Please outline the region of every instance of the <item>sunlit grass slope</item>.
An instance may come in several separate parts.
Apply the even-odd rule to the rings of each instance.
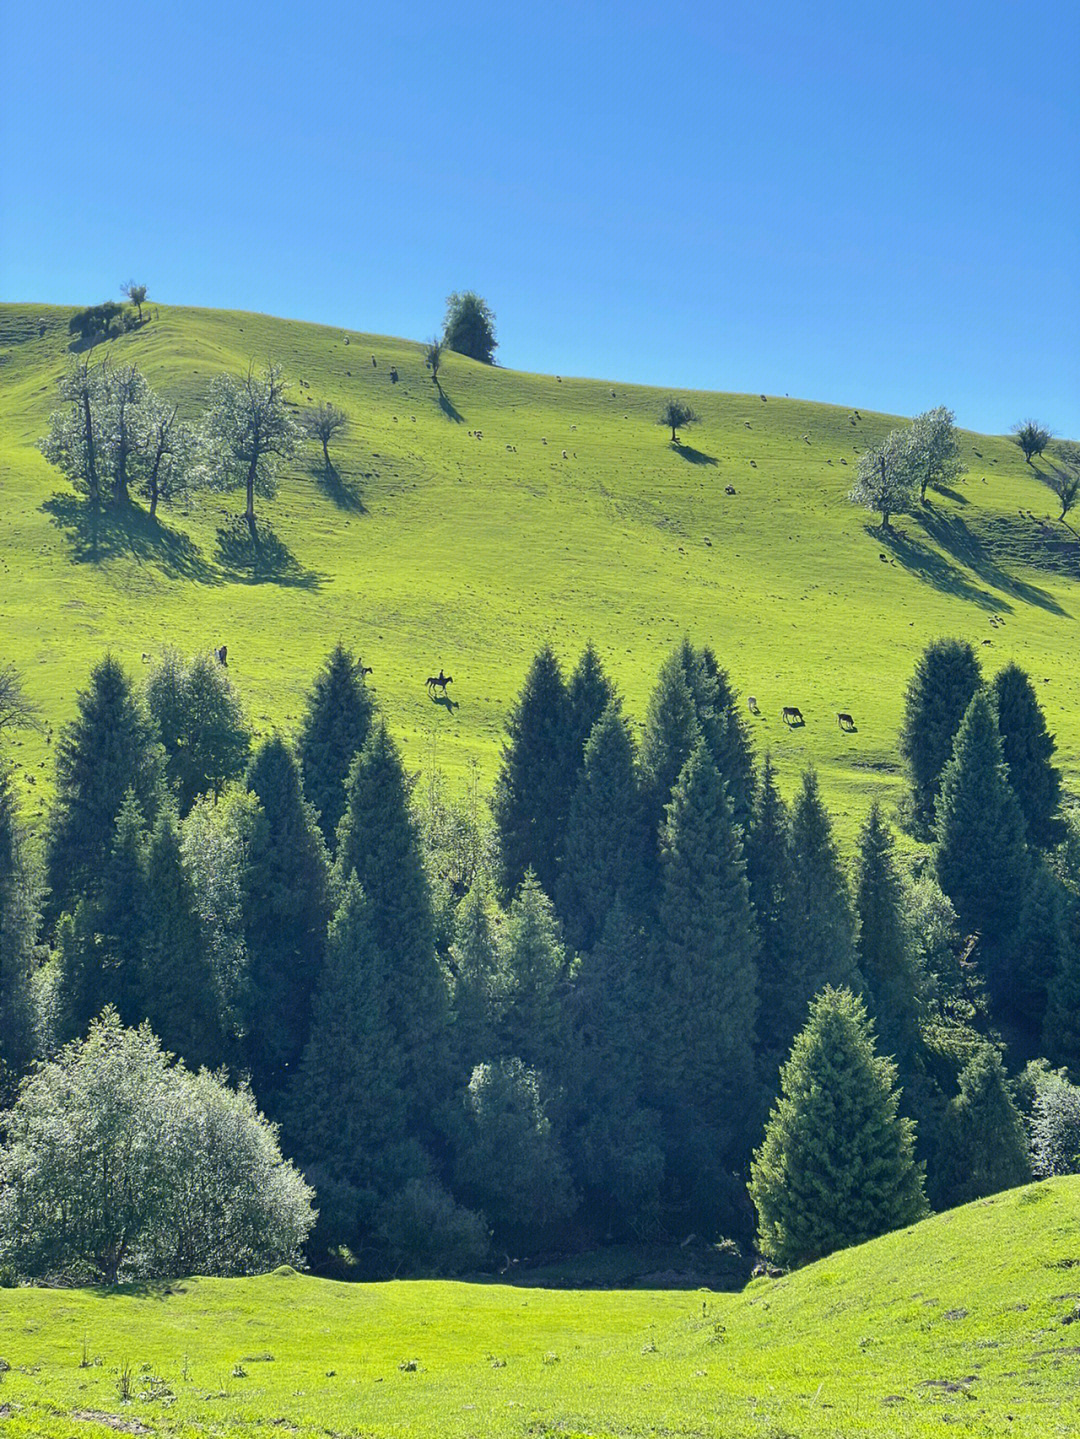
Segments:
[[[113,1291],[0,1290],[0,1354],[12,1369],[0,1376],[0,1431],[12,1439],[94,1439],[127,1424],[127,1432],[167,1435],[431,1436],[708,1436],[712,1439],[937,1435],[945,1432],[971,1435],[1064,1436],[1080,1429],[1080,1178],[1021,1189],[944,1214],[776,1281],[756,1279],[742,1294],[550,1291],[438,1282],[348,1286],[285,1273],[242,1281],[191,1279],[169,1286]],[[122,1369],[131,1371],[131,1402],[119,1395]]]
[[[74,515],[63,480],[36,451],[67,355],[69,309],[0,305],[0,650],[23,668],[31,694],[55,723],[67,719],[92,661],[109,646],[137,673],[143,652],[228,644],[230,668],[259,727],[295,725],[313,669],[339,635],[360,652],[411,767],[437,758],[459,780],[474,757],[486,782],[494,773],[504,718],[536,647],[547,638],[569,665],[591,635],[638,721],[663,653],[684,633],[713,644],[742,693],[756,695],[763,716],[752,723],[759,749],[772,746],[786,783],[811,759],[849,831],[874,791],[887,800],[899,789],[896,737],[904,686],[923,644],[943,632],[971,638],[989,670],[1014,657],[1034,675],[1073,788],[1080,777],[1080,548],[1045,487],[1007,438],[964,435],[967,480],[884,540],[846,499],[859,452],[896,422],[887,416],[772,396],[697,394],[691,397],[703,420],[675,448],[655,420],[664,393],[620,384],[521,374],[448,356],[440,399],[416,344],[247,314],[152,307],[150,323],[95,352],[140,362],[152,382],[194,415],[214,373],[275,359],[285,366],[298,407],[329,400],[346,409],[353,424],[328,476],[314,447],[290,467],[277,499],[260,508],[290,553],[283,568],[253,577],[221,562],[215,529],[241,508],[240,496],[203,495],[152,524],[136,515],[91,537]],[[29,813],[37,811],[48,779],[45,742],[28,737],[17,751]],[[454,676],[452,711],[428,698],[422,681],[441,667]],[[801,707],[807,726],[787,732],[779,717],[785,703]],[[854,714],[857,733],[838,731],[836,710]]]

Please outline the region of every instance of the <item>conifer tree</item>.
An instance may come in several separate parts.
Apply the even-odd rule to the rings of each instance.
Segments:
[[[906,693],[904,714],[900,736],[900,749],[907,766],[911,790],[913,828],[921,838],[931,838],[942,772],[952,753],[954,739],[970,702],[983,681],[973,647],[967,641],[939,639],[931,642],[920,657]]]
[[[506,1000],[504,978],[499,966],[498,944],[493,913],[483,875],[478,875],[457,908],[451,954],[453,974],[454,1063],[464,1080],[476,1065],[495,1053],[495,1036]]]
[[[365,685],[357,660],[339,641],[316,676],[298,739],[298,751],[302,767],[306,795],[318,813],[320,827],[329,850],[333,853],[338,825],[345,810],[345,786],[353,759],[363,747],[369,730],[374,706]]]
[[[702,736],[693,695],[687,680],[682,648],[675,648],[663,663],[649,701],[640,754],[641,783],[651,864],[651,878],[655,881],[659,873],[659,833],[673,789],[685,764]]]
[[[247,1050],[253,1086],[262,1108],[276,1106],[291,1067],[298,1063],[308,1036],[312,995],[322,964],[330,907],[327,858],[312,806],[304,799],[298,762],[286,741],[275,733],[258,746],[247,771],[246,784],[261,806],[251,835],[245,879],[244,925],[248,962],[249,1002],[247,1025]]]
[[[566,1142],[574,1181],[587,1199],[584,1210],[600,1235],[627,1232],[655,1207],[665,1171],[658,1114],[646,1106],[644,1095],[645,977],[646,964],[643,936],[620,897],[616,897],[598,944],[580,958],[576,969],[561,1077],[567,1096]]]
[[[859,968],[867,987],[868,1005],[877,1030],[879,1049],[895,1058],[904,1072],[918,1044],[918,994],[920,982],[916,957],[905,915],[906,894],[896,863],[893,839],[874,800],[860,835],[856,876],[856,911],[859,922],[857,954]]]
[[[944,1172],[937,1176],[944,1206],[952,1207],[1022,1184],[1031,1178],[1031,1165],[1022,1121],[1009,1092],[1007,1079],[997,1050],[985,1042],[980,1042],[959,1076],[959,1092],[949,1104],[939,1162]]]
[[[1070,808],[1063,818],[1063,841],[1049,858],[1062,898],[1062,945],[1058,970],[1050,984],[1043,1032],[1044,1052],[1055,1065],[1067,1067],[1074,1080],[1080,1080],[1080,809]]]
[[[1009,781],[1016,795],[1025,819],[1028,840],[1031,844],[1046,848],[1060,839],[1060,825],[1056,820],[1061,794],[1061,774],[1051,761],[1056,747],[1054,737],[1049,734],[1044,716],[1029,676],[1015,663],[1011,662],[994,677],[991,688]]]
[[[954,905],[962,931],[969,936],[978,932],[992,996],[1007,1004],[1012,948],[1030,874],[1021,809],[1007,778],[993,707],[985,691],[979,690],[971,700],[956,737],[953,755],[943,772],[938,808],[936,866],[939,883]]]
[[[645,837],[642,810],[635,767],[633,738],[616,699],[611,699],[590,735],[571,802],[556,898],[569,943],[578,950],[589,950],[599,938],[617,894],[621,892],[628,903],[639,904],[643,873]]]
[[[764,1140],[752,1162],[750,1190],[758,1215],[760,1248],[777,1263],[796,1266],[920,1220],[927,1212],[921,1171],[913,1156],[914,1125],[899,1115],[895,1065],[875,1054],[871,1026],[862,1003],[849,990],[826,988],[811,1005],[808,1021],[781,1072],[782,1093],[769,1118]]]
[[[713,704],[721,720],[714,744],[710,743],[714,760],[725,783],[734,819],[745,831],[748,825],[756,788],[752,744],[727,671],[720,666],[712,649],[707,645],[700,650],[700,665],[714,688]]]
[[[779,996],[775,1028],[788,1048],[803,1021],[810,999],[826,985],[862,988],[855,957],[855,919],[850,892],[832,831],[831,820],[821,799],[815,771],[806,770],[792,813],[789,852],[789,887],[783,907],[787,982],[785,992]]]
[[[662,889],[659,916],[655,1011],[648,1047],[653,1063],[652,1085],[665,1115],[664,1128],[672,1167],[690,1176],[712,1152],[715,1160],[735,1158],[745,1135],[746,1100],[754,1083],[753,1040],[757,1011],[757,937],[741,844],[719,774],[702,739],[684,766],[674,789],[662,835]]]
[[[26,1069],[35,1054],[34,1009],[31,988],[33,965],[33,948],[37,919],[36,895],[9,772],[0,759],[0,1107],[4,1102],[2,1074],[6,1066],[9,1080],[14,1080]]]
[[[530,867],[547,895],[555,893],[558,859],[565,828],[570,791],[576,776],[576,765],[570,762],[570,703],[559,665],[550,645],[545,645],[534,659],[522,691],[510,715],[492,807],[500,839],[500,884],[504,897],[511,897]]]
[[[507,1002],[499,1038],[499,1053],[515,1057],[549,1076],[556,1070],[562,1024],[560,987],[567,973],[567,962],[552,904],[542,890],[535,875],[529,871],[511,905],[500,937],[500,965],[507,987]]]
[[[1045,860],[1040,857],[1032,861],[1009,974],[1008,993],[1009,1018],[1020,1026],[1027,1042],[1021,1041],[1021,1047],[1036,1051],[1046,1015],[1049,995],[1065,962],[1067,946],[1066,923],[1067,894]]]
[[[311,1031],[299,1066],[290,1083],[286,1125],[297,1151],[307,1163],[356,1190],[369,1189],[384,1197],[403,1179],[400,1170],[409,1130],[404,1079],[406,1067],[392,1016],[397,979],[391,957],[373,942],[367,904],[355,873],[350,873],[339,907],[329,927],[325,961],[313,999]],[[355,1234],[338,1237],[354,1244]]]
[[[587,644],[571,676],[567,686],[569,710],[568,743],[571,764],[575,773],[583,761],[585,748],[594,727],[608,706],[615,698],[614,687],[604,671],[591,639]]]
[[[205,941],[194,888],[183,862],[179,824],[170,807],[161,812],[151,835],[145,861],[144,934],[140,958],[141,1017],[146,1018],[166,1049],[178,1055],[190,1069],[218,1067],[225,1057],[219,990],[209,947]]]
[[[373,722],[364,746],[350,768],[346,809],[339,827],[335,877],[339,893],[354,870],[367,902],[367,922],[372,944],[393,967],[395,982],[389,1017],[403,1055],[408,1093],[422,1114],[446,1094],[449,1061],[448,1044],[449,999],[446,980],[435,953],[431,898],[416,828],[409,808],[408,787],[398,751],[381,718]]]
[[[771,758],[767,753],[747,832],[746,845],[747,875],[760,938],[758,962],[758,1047],[763,1070],[771,1085],[780,1061],[786,1056],[794,1031],[788,1001],[789,987],[787,933],[784,908],[791,886],[790,817],[777,785]]]
[[[250,747],[251,735],[239,699],[224,668],[211,656],[201,652],[187,662],[177,650],[168,648],[152,670],[146,684],[146,703],[156,723],[165,752],[165,773],[183,818],[201,793],[219,793],[224,784],[242,776]]]
[[[66,1038],[83,1036],[92,1020],[109,1004],[116,1008],[127,1026],[138,1024],[142,1018],[140,1000],[141,959],[144,940],[146,838],[143,812],[133,791],[127,790],[116,819],[111,847],[101,866],[94,889],[77,902],[72,922],[59,930],[61,990]]]
[[[52,922],[63,910],[73,908],[79,897],[93,894],[113,844],[116,820],[128,789],[132,790],[147,822],[155,820],[164,790],[163,753],[155,735],[153,722],[118,661],[108,654],[91,672],[90,687],[78,695],[78,714],[59,739],[56,758],[56,799],[47,840],[48,917]]]

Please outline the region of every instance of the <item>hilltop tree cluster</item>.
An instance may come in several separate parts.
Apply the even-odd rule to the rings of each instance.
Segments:
[[[868,813],[849,873],[812,770],[788,804],[768,758],[756,760],[730,678],[711,650],[683,641],[661,665],[640,741],[591,646],[567,677],[549,646],[537,653],[510,718],[489,823],[474,798],[451,804],[437,778],[414,786],[352,655],[338,645],[314,680],[298,735],[254,739],[225,670],[201,658],[166,653],[137,688],[111,656],[97,664],[57,747],[56,793],[39,877],[6,779],[0,786],[0,1043],[8,1101],[37,1057],[75,1074],[84,1035],[161,1067],[152,1042],[127,1039],[141,1025],[188,1065],[248,1076],[250,1112],[268,1115],[317,1198],[312,1261],[350,1273],[451,1272],[481,1265],[493,1247],[521,1254],[621,1237],[752,1236],[749,1177],[760,1246],[781,1263],[796,1263],[1026,1177],[1072,1164],[1075,1080],[1080,1077],[1080,821],[1062,814],[1052,741],[1028,677],[1009,665],[985,685],[973,653],[954,641],[930,646],[910,684],[903,743],[911,780],[911,823],[931,838],[929,860],[909,874],[878,807]],[[0,1131],[19,1145],[26,1156],[44,1100],[26,1088]],[[48,1246],[22,1261],[34,1273],[59,1262]],[[293,1229],[303,1218],[303,1193],[289,1189]]]
[[[859,459],[855,483],[849,495],[850,500],[880,514],[882,527],[888,530],[892,515],[909,511],[917,501],[925,503],[928,489],[944,489],[966,471],[959,457],[959,441],[953,412],[942,405],[917,416],[909,426],[891,431],[881,443],[863,452]]]

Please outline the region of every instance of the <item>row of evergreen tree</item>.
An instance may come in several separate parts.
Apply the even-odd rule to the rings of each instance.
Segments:
[[[0,1049],[12,1079],[113,1003],[128,1024],[144,1020],[187,1062],[243,1071],[320,1196],[316,1253],[347,1250],[418,1267],[467,1267],[484,1251],[489,1227],[505,1247],[581,1243],[615,1234],[750,1233],[747,1167],[777,1093],[779,1068],[825,987],[859,994],[896,1066],[934,1205],[956,1202],[1021,1178],[1027,1165],[1015,1100],[1001,1057],[1080,1068],[1080,828],[1062,818],[1052,744],[1029,679],[1010,665],[985,688],[971,648],[948,641],[928,649],[909,688],[903,743],[911,780],[910,821],[934,842],[914,874],[901,865],[878,807],[866,816],[850,880],[812,771],[787,806],[768,757],[757,766],[731,683],[711,651],[684,642],[663,662],[639,742],[591,646],[566,680],[550,647],[537,654],[511,716],[488,829],[476,802],[447,803],[435,778],[422,787],[408,773],[351,655],[338,645],[315,680],[295,744],[276,734],[256,746],[226,672],[207,658],[165,654],[139,692],[111,656],[98,665],[56,752],[56,789],[39,885],[6,778],[0,785]]]

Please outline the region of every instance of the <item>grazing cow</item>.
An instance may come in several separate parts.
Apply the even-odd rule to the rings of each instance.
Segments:
[[[782,718],[786,725],[801,725],[805,724],[801,711],[798,707],[790,706],[784,706],[782,709]]]
[[[725,493],[729,495],[734,495],[736,492],[735,487],[731,485],[727,485],[725,488]]]
[[[854,721],[852,715],[846,712],[837,712],[838,725],[841,729],[850,731],[855,729]]]
[[[429,676],[425,683],[429,693],[433,693],[436,688],[440,689],[445,696],[448,684],[453,682],[453,677],[445,674],[441,667],[438,676]]]
[[[751,713],[757,715],[759,712],[757,700],[755,696],[752,695],[747,698],[748,707]]]
[[[224,645],[214,650],[214,657],[221,666],[227,667],[227,646]]]

